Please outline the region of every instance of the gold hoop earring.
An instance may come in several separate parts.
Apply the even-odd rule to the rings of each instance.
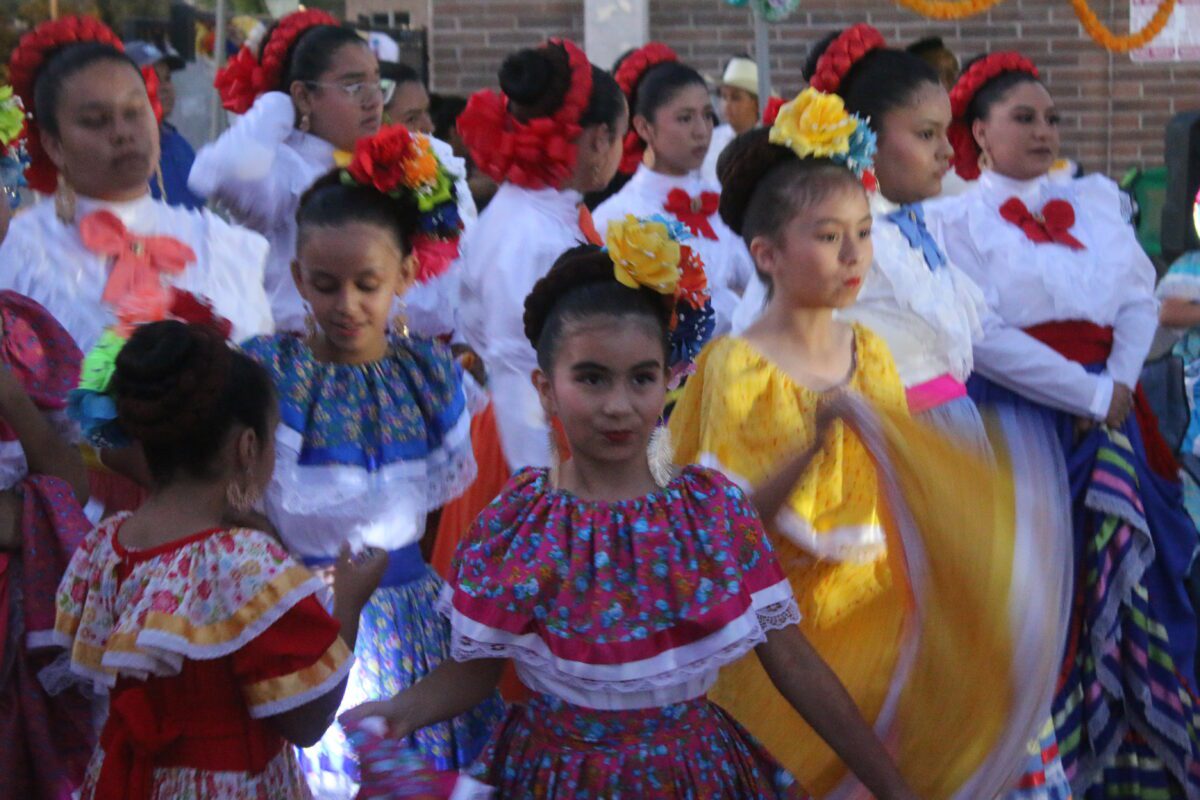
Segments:
[[[981,170],[991,170],[993,162],[990,154],[985,150],[981,149],[978,161],[978,165]]]
[[[54,205],[57,218],[66,225],[73,225],[75,221],[77,195],[63,174],[59,172],[57,178],[57,184],[54,196]]]

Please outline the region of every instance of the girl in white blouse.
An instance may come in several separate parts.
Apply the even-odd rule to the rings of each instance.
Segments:
[[[279,330],[304,330],[306,310],[290,276],[296,237],[295,215],[301,195],[317,178],[334,167],[339,151],[349,154],[358,138],[374,134],[382,124],[383,102],[378,63],[365,41],[322,11],[301,11],[285,16],[269,29],[257,47],[248,43],[216,79],[225,108],[243,115],[216,141],[200,149],[188,180],[191,190],[220,204],[239,222],[265,235],[272,245],[266,272],[266,289]]]
[[[1030,370],[1016,353],[1009,354],[1009,368],[1023,381],[1005,381],[1002,360],[992,359],[998,374],[971,378],[971,394],[981,405],[1014,408],[1045,419],[1057,429],[1073,495],[1076,560],[1075,602],[1064,667],[1052,710],[1062,759],[1077,797],[1120,785],[1126,797],[1164,791],[1189,796],[1200,794],[1200,752],[1194,720],[1196,617],[1183,585],[1197,547],[1197,532],[1183,509],[1176,466],[1144,399],[1135,387],[1157,325],[1153,266],[1139,245],[1115,183],[1099,174],[1071,180],[1051,171],[1059,152],[1059,112],[1031,62],[1016,53],[995,53],[969,64],[951,94],[956,170],[965,178],[979,177],[966,193],[930,204],[928,214],[951,259],[983,288],[992,310],[1009,325],[1023,329],[1059,353],[1059,367]]]
[[[270,310],[262,285],[268,243],[259,235],[230,225],[212,213],[171,206],[150,197],[149,181],[158,162],[158,129],[152,96],[136,66],[122,51],[115,33],[94,19],[70,17],[41,25],[22,39],[10,66],[14,87],[32,113],[28,126],[32,162],[26,174],[33,189],[56,196],[17,215],[0,247],[0,289],[10,289],[38,301],[62,324],[83,352],[96,345],[105,329],[118,321],[118,312],[153,312],[144,300],[149,293],[161,299],[164,287],[185,290],[210,302],[218,314],[232,322],[234,336],[242,338],[272,331]],[[129,450],[103,452],[103,464],[122,475],[114,475],[99,469],[93,473],[93,499],[111,511],[133,507],[141,497],[138,488],[121,476],[148,481],[140,456]]]
[[[460,132],[480,170],[501,184],[495,196],[464,239],[461,258],[452,269],[457,272],[457,334],[484,360],[504,457],[512,472],[524,466],[549,466],[551,462],[550,428],[530,379],[536,367],[536,356],[524,333],[523,306],[528,293],[562,253],[580,243],[599,240],[592,220],[582,202],[583,193],[604,188],[616,173],[629,120],[625,102],[612,76],[587,62],[581,50],[566,40],[553,40],[538,48],[517,52],[506,59],[499,73],[500,96],[488,90],[474,95],[459,120]]]
[[[602,234],[610,221],[632,215],[643,218],[658,214],[684,224],[693,236],[687,242],[705,264],[715,317],[714,336],[730,332],[733,313],[754,273],[753,261],[743,241],[723,223],[718,212],[720,186],[704,178],[701,169],[712,138],[714,113],[706,83],[697,71],[678,62],[675,54],[663,44],[652,43],[624,57],[615,75],[629,102],[632,128],[626,139],[623,169],[636,170],[629,182],[593,212],[597,228]]]

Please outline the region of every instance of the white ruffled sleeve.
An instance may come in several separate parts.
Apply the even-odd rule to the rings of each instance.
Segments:
[[[243,341],[253,336],[273,333],[274,325],[271,309],[264,286],[264,274],[270,247],[264,237],[250,230],[230,224],[208,210],[194,212],[197,224],[203,227],[203,235],[197,238],[205,249],[197,263],[184,272],[176,282],[179,287],[207,298],[219,314],[233,324],[233,341]]]
[[[1126,289],[1114,323],[1114,344],[1107,363],[1108,372],[1115,380],[1133,389],[1138,383],[1143,365],[1158,327],[1159,305],[1154,293],[1156,270],[1138,241],[1125,212],[1123,196],[1115,183],[1106,177],[1097,175],[1076,180],[1076,189],[1082,206],[1091,213],[1101,216],[1113,232],[1121,231],[1114,239],[1117,246],[1103,255],[1103,263],[1118,273],[1114,278]]]
[[[188,185],[193,192],[225,205],[241,219],[259,230],[268,230],[284,213],[291,213],[299,196],[310,182],[307,171],[290,162],[297,157],[283,143],[294,130],[295,111],[291,98],[282,92],[268,92],[259,97],[249,111],[241,117],[213,143],[204,146],[198,153],[189,176]]]
[[[952,262],[971,277],[982,292],[986,301],[982,322],[984,336],[974,344],[975,370],[988,379],[1039,403],[1071,413],[1102,420],[1107,414],[1113,390],[1113,380],[1107,374],[1095,375],[1018,328],[1011,326],[995,312],[998,302],[994,288],[986,279],[988,272],[971,238],[967,217],[972,197],[968,195],[931,204],[930,225]]]

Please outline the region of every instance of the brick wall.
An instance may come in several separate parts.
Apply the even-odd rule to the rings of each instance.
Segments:
[[[1064,115],[1063,150],[1088,168],[1118,177],[1131,167],[1160,163],[1164,125],[1175,112],[1200,109],[1200,64],[1137,65],[1126,56],[1110,55],[1086,38],[1066,0],[1006,0],[987,14],[957,23],[926,20],[885,0],[802,0],[800,9],[787,21],[771,26],[771,51],[775,85],[784,93],[800,88],[800,70],[809,44],[831,30],[864,20],[877,26],[890,41],[905,44],[926,35],[941,34],[963,59],[985,50],[1017,48],[1033,59],[1039,66]],[[437,91],[463,93],[495,84],[495,72],[505,54],[519,46],[535,43],[549,35],[564,35],[583,41],[583,0],[433,0],[432,58],[433,82]],[[727,56],[753,49],[749,13],[728,6],[721,0],[649,0],[651,35],[675,48],[683,59],[707,75],[718,75]],[[1116,31],[1125,31],[1129,11],[1127,0],[1091,0]]]

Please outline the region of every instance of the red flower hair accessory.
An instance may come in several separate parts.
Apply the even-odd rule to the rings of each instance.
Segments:
[[[226,110],[240,114],[245,113],[259,96],[269,91],[286,90],[281,85],[289,52],[303,33],[313,27],[326,25],[337,26],[339,22],[326,12],[318,10],[306,10],[291,13],[281,18],[269,32],[261,44],[260,53],[256,54],[249,45],[244,45],[217,74],[214,83]]]
[[[26,121],[26,146],[30,161],[26,176],[29,186],[42,194],[53,193],[57,184],[57,170],[42,147],[40,133],[34,111],[34,91],[38,74],[59,49],[74,44],[92,42],[107,45],[119,52],[124,52],[124,45],[111,29],[95,17],[69,16],[43,23],[22,36],[10,57],[9,74],[14,91],[21,100],[28,114]],[[158,95],[158,83],[156,75],[153,80],[146,79],[148,97],[157,119],[161,122],[162,110]]]
[[[625,96],[632,115],[636,100],[637,87],[643,76],[653,67],[659,64],[679,61],[677,54],[667,45],[657,42],[651,42],[625,58],[614,77]],[[623,143],[623,156],[619,169],[622,174],[632,174],[642,162],[646,145],[631,125]]]
[[[413,238],[413,250],[418,260],[418,282],[425,282],[442,273],[458,255],[457,242],[462,225],[458,212],[454,181],[435,154],[427,136],[411,133],[401,125],[386,125],[375,135],[359,139],[352,160],[341,173],[343,182],[368,187],[397,199],[403,193],[410,194],[418,212],[419,230]]]
[[[808,83],[811,87],[825,93],[837,94],[843,80],[853,66],[872,50],[886,48],[886,41],[877,29],[865,23],[860,23],[852,26],[844,31],[832,41],[818,60],[812,77]]]
[[[763,115],[763,126],[769,128],[774,124],[780,111],[786,102],[782,97],[774,96],[768,99]]]
[[[1036,78],[1040,75],[1035,65],[1021,54],[1014,52],[998,52],[979,59],[969,66],[959,78],[949,94],[953,121],[948,131],[948,136],[954,151],[953,165],[957,173],[966,180],[978,179],[980,173],[979,164],[980,149],[965,119],[969,107],[974,97],[987,83],[1003,74],[1011,72],[1024,72]]]
[[[571,72],[569,88],[559,109],[550,116],[521,121],[510,112],[508,98],[502,93],[485,90],[473,94],[458,121],[458,129],[474,162],[483,173],[499,183],[508,182],[530,189],[561,188],[571,177],[577,158],[577,139],[582,131],[579,122],[590,101],[592,88],[591,65],[582,51],[572,42],[562,39],[550,39],[546,46],[558,46],[566,52]]]

